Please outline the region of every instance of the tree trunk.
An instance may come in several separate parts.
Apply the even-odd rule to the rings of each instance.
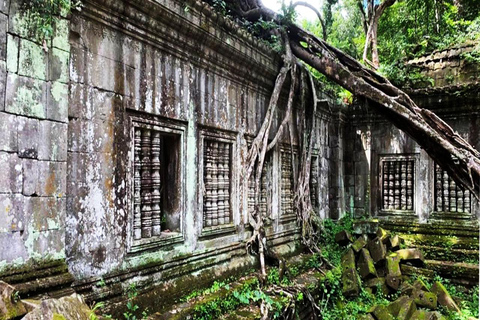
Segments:
[[[260,5],[257,0],[243,0],[239,1],[227,0],[237,14],[246,19],[256,23],[261,17],[265,21],[274,21],[287,29],[293,54],[298,58],[325,75],[330,79],[360,97],[365,97],[376,110],[400,129],[410,135],[458,184],[471,191],[478,197],[480,188],[480,153],[461,137],[447,124],[430,111],[417,106],[408,95],[391,84],[388,80],[376,73],[367,69],[357,61],[344,53],[292,23],[283,21],[272,11]],[[394,0],[386,0],[383,4],[396,2]],[[241,10],[240,7],[250,7],[248,11]],[[300,43],[307,43],[306,48]]]

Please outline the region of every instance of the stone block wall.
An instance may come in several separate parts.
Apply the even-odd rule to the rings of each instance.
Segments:
[[[13,269],[18,266],[37,265],[65,258],[65,240],[66,188],[69,62],[70,46],[68,42],[68,20],[62,16],[57,24],[54,37],[44,43],[31,36],[30,29],[17,0],[0,2],[0,165],[2,169],[0,173],[0,272]]]

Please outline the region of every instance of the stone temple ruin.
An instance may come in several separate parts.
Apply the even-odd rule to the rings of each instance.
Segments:
[[[124,292],[133,282],[150,306],[160,308],[193,289],[254,267],[257,259],[246,254],[245,243],[251,233],[247,220],[254,192],[241,192],[241,170],[248,147],[262,122],[281,59],[270,48],[203,3],[196,1],[85,0],[82,12],[59,19],[53,38],[43,45],[30,36],[18,0],[0,1],[0,129],[0,280],[12,284],[22,297],[81,295],[87,302],[106,301],[113,308],[124,303]],[[405,240],[426,252],[428,267],[410,272],[437,273],[463,284],[478,285],[478,221],[480,206],[472,194],[463,190],[409,137],[369,109],[368,103],[360,101],[346,108],[326,92],[318,92],[321,99],[315,117],[316,129],[310,181],[314,209],[321,218],[339,219],[345,212],[376,218],[384,229],[403,235]],[[461,53],[472,48],[467,46],[435,53],[410,62],[435,80],[435,87],[410,89],[409,93],[419,105],[434,111],[480,151],[479,68],[462,60]],[[299,231],[293,204],[294,169],[297,164],[300,127],[294,120],[289,123],[293,144],[288,129],[284,133],[280,144],[268,153],[262,179],[260,210],[270,219],[266,231],[269,244],[279,255],[290,256],[300,250]],[[285,112],[286,93],[281,107],[275,116],[274,126],[279,126]],[[477,259],[475,263],[458,260],[459,254]],[[305,107],[297,103],[292,120]]]

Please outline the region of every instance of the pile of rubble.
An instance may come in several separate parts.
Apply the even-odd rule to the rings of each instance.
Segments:
[[[437,281],[430,289],[422,280],[416,280],[413,284],[407,283],[408,277],[402,274],[400,264],[407,264],[421,267],[424,263],[423,253],[417,249],[401,249],[403,240],[396,235],[389,235],[383,228],[378,228],[376,233],[364,233],[354,239],[348,231],[342,231],[336,235],[335,240],[339,245],[349,247],[347,251],[342,258],[342,292],[345,297],[355,297],[359,295],[361,290],[359,278],[367,292],[374,293],[379,289],[386,296],[396,293],[400,294],[399,298],[388,305],[382,305],[374,306],[362,319],[368,319],[387,320],[391,319],[408,320],[425,319],[429,320],[446,319],[438,310],[438,306],[444,306],[447,310],[460,312],[459,308],[443,285]]]

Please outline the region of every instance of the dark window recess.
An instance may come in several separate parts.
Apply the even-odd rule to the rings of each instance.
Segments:
[[[457,186],[454,180],[448,175],[447,171],[443,170],[439,165],[435,164],[435,210],[439,212],[446,212],[471,213],[471,196],[469,190],[463,190]]]
[[[281,209],[282,215],[295,215],[293,202],[294,200],[294,186],[293,175],[292,160],[291,153],[287,152],[281,152]]]
[[[180,231],[180,218],[178,212],[180,190],[179,189],[179,158],[180,136],[140,126],[134,128],[134,210],[133,231],[135,240],[160,236],[165,233]]]
[[[401,210],[412,211],[414,203],[414,160],[396,160],[394,161],[383,161],[382,168],[383,181],[382,194],[383,210]]]
[[[203,206],[203,211],[204,227],[211,227],[228,224],[232,223],[230,203],[231,183],[231,143],[205,139],[204,142],[204,183]]]
[[[316,157],[312,157],[311,162],[310,184],[310,193],[311,203],[313,208],[318,208],[319,204],[318,193],[319,192],[318,187],[318,181],[319,169],[318,158]]]

